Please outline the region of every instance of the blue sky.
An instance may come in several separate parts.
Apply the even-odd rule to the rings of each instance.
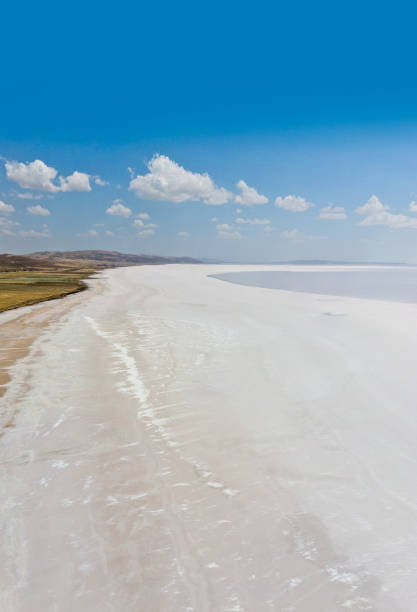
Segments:
[[[242,261],[268,261],[297,258],[357,259],[417,262],[417,110],[416,56],[413,27],[415,12],[409,2],[384,7],[381,3],[258,3],[249,6],[235,2],[142,4],[122,2],[106,6],[94,2],[66,5],[22,3],[5,7],[1,41],[2,51],[0,149],[0,250],[21,253],[36,250],[101,248],[125,251],[197,256]]]

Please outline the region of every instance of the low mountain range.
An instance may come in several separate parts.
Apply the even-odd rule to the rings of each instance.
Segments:
[[[39,270],[55,268],[57,269],[70,268],[90,268],[97,269],[139,265],[147,264],[156,265],[175,263],[201,263],[200,261],[189,257],[175,257],[155,255],[139,254],[126,254],[114,251],[92,250],[84,250],[82,251],[46,251],[36,252],[25,255],[0,254],[0,270],[4,271],[23,270]]]

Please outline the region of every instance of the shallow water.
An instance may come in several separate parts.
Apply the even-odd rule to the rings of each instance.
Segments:
[[[283,271],[271,270],[234,272],[212,275],[214,278],[242,285],[309,293],[394,301],[413,303],[417,303],[417,268],[373,269],[347,269],[339,268],[338,270],[310,271],[301,270]]]

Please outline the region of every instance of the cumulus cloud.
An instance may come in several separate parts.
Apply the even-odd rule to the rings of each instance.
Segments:
[[[14,206],[6,203],[0,200],[0,214],[5,214],[7,215],[13,213],[15,210]]]
[[[146,237],[150,237],[156,234],[154,229],[145,229],[137,233],[138,236]]]
[[[248,186],[245,181],[239,180],[237,184],[240,194],[235,196],[235,202],[243,206],[259,205],[268,203],[268,198],[263,195],[258,193],[255,188]]]
[[[275,206],[284,209],[288,211],[297,212],[304,212],[314,206],[314,204],[305,200],[303,197],[293,195],[289,195],[284,197],[277,197],[275,200]]]
[[[157,224],[153,223],[146,223],[141,219],[138,218],[133,221],[133,226],[140,228],[143,230],[148,229],[155,229],[159,227]],[[148,217],[149,219],[149,214]]]
[[[218,237],[224,239],[241,239],[244,237],[243,236],[240,232],[236,231],[229,231],[219,230],[217,233]]]
[[[396,214],[388,212],[389,206],[381,203],[377,196],[373,195],[363,206],[357,208],[355,212],[361,215],[366,215],[359,225],[364,226],[369,226],[380,225],[388,227],[392,229],[397,229],[410,228],[417,229],[417,219],[401,214]]]
[[[217,187],[211,178],[207,173],[202,174],[187,170],[167,156],[156,154],[147,165],[149,172],[144,175],[138,175],[130,181],[129,189],[133,191],[139,198],[151,200],[167,201],[177,203],[188,201],[201,201],[209,205],[219,205],[224,204],[233,198],[233,194],[221,187]]]
[[[48,238],[49,236],[49,232],[48,227],[44,226],[41,231],[32,229],[26,230],[19,230],[18,234],[20,237],[27,238]]]
[[[34,205],[36,206],[31,206],[26,208],[27,212],[30,214],[41,216],[49,216],[50,214],[50,210],[40,205]]]
[[[150,219],[150,215],[148,213],[144,212],[142,213],[140,213],[136,216],[139,218],[144,220],[148,220]]]
[[[93,178],[96,185],[97,184],[99,186],[105,186],[109,184],[109,182],[102,179],[101,178],[100,176],[95,176],[91,178]]]
[[[409,205],[408,210],[411,212],[417,212],[417,202],[415,201],[411,201]]]
[[[114,234],[112,231],[108,230],[106,230],[105,233],[105,235],[110,236],[110,237],[115,235]]]
[[[355,210],[356,213],[362,215],[370,215],[382,212],[389,209],[390,206],[382,204],[378,197],[373,194],[366,203]]]
[[[32,162],[5,161],[5,165],[7,178],[15,182],[21,187],[25,189],[31,189],[53,193],[60,191],[90,191],[89,175],[81,172],[76,171],[67,177],[59,176],[59,185],[54,182],[57,177],[58,172],[55,168],[47,166],[42,160],[37,159]]]
[[[123,205],[119,200],[115,200],[113,204],[108,208],[106,209],[106,213],[110,215],[123,217],[125,218],[129,217],[132,213],[131,209]]]
[[[281,237],[287,240],[292,240],[298,242],[302,242],[305,240],[325,240],[326,238],[325,236],[313,235],[307,235],[302,233],[297,229],[295,228],[291,230],[285,230],[280,233]]]
[[[18,192],[17,197],[21,199],[32,200],[38,200],[42,198],[43,196],[39,194],[37,195],[33,194],[29,192],[22,192],[24,193],[19,193]]]
[[[220,223],[216,225],[217,233],[217,237],[224,239],[242,239],[244,236],[231,225],[227,223]]]
[[[178,236],[183,237],[188,237],[191,235],[186,231],[181,231],[177,233]]]
[[[285,230],[281,232],[280,236],[285,239],[292,240],[300,240],[304,238],[304,234],[300,233],[298,229],[295,228],[291,230]]]
[[[240,224],[257,225],[268,225],[272,222],[268,219],[250,218],[242,218],[238,217],[240,218],[236,218],[236,223]]]
[[[58,186],[54,185],[52,181],[55,179],[58,173],[53,167],[48,167],[42,160],[33,160],[35,161],[26,163],[14,161],[6,161],[5,164],[7,178],[15,182],[22,188],[39,190],[53,193],[59,190]]]
[[[0,235],[13,236],[15,235],[15,233],[12,228],[13,228],[20,225],[18,222],[12,221],[8,218],[0,217]]]
[[[85,173],[74,171],[73,174],[66,177],[59,177],[60,185],[60,190],[64,192],[73,191],[83,192],[87,192],[91,191],[91,188],[89,180],[89,175]]]
[[[345,220],[347,217],[344,207],[330,205],[320,209],[319,218],[323,219],[334,220]]]
[[[76,234],[78,237],[87,238],[92,237],[96,237],[99,235],[97,230],[91,229],[90,229],[86,231],[88,232]]]
[[[392,229],[412,228],[417,229],[417,219],[409,217],[405,215],[399,214],[394,214],[383,211],[385,212],[375,213],[366,217],[359,225],[364,226],[381,225],[386,226]]]
[[[19,223],[11,220],[7,218],[1,217],[0,218],[0,226],[5,227],[17,226],[21,224]]]

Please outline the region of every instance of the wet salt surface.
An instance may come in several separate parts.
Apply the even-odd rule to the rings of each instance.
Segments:
[[[416,488],[417,466],[414,371],[417,354],[417,310],[414,306],[328,298],[327,312],[343,312],[345,316],[323,317],[323,300],[312,296],[244,288],[207,278],[213,266],[166,266],[123,269],[105,272],[106,290],[99,295],[85,293],[80,303],[39,337],[28,357],[18,364],[0,409],[16,406],[15,420],[0,440],[0,610],[23,612],[54,610],[196,612],[333,612],[346,610],[413,611],[417,608],[414,569],[417,565]]]
[[[295,268],[291,271],[270,270],[233,272],[211,275],[214,278],[233,283],[249,286],[285,290],[289,291],[383,300],[417,303],[417,268],[395,268],[391,269],[379,268],[370,270],[365,268],[352,270],[341,267],[337,270],[304,270]]]

